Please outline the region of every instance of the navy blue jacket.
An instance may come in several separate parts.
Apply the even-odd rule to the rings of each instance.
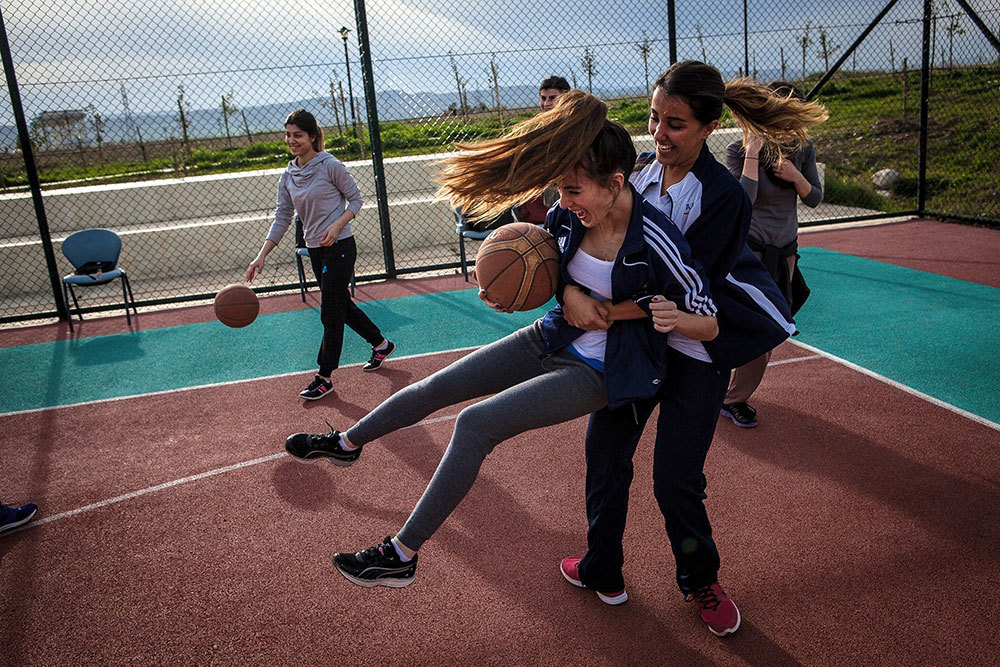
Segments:
[[[678,308],[695,314],[713,316],[717,313],[707,282],[699,265],[691,259],[690,248],[679,230],[662,212],[643,199],[630,184],[633,200],[632,213],[624,240],[612,268],[612,304],[633,299],[648,315],[652,297],[660,294],[677,303]],[[617,321],[608,330],[604,364],[605,384],[609,407],[614,408],[654,396],[666,372],[667,346],[666,334],[656,332],[649,318]],[[565,284],[575,284],[566,269],[584,237],[585,229],[572,211],[554,207],[548,213],[546,226],[560,246],[561,281]],[[547,354],[566,347],[582,334],[583,330],[572,326],[564,319],[561,303],[544,315],[542,323]]]
[[[693,256],[702,266],[709,282],[712,296],[718,308],[719,336],[703,344],[714,364],[725,371],[739,367],[774,348],[795,331],[795,326],[785,298],[762,264],[745,244],[751,221],[752,206],[742,186],[725,167],[716,161],[704,144],[701,153],[690,171],[676,187],[670,217],[683,232]],[[630,180],[641,193],[648,185],[661,180],[662,170],[653,153],[642,153]]]

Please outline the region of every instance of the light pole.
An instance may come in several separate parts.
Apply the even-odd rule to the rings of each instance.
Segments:
[[[352,124],[352,135],[357,139],[357,130],[352,83],[348,47],[347,45],[348,37],[351,31],[344,25],[338,31],[343,40],[347,73],[349,92],[350,107]]]

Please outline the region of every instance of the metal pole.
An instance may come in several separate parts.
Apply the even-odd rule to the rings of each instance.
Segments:
[[[339,31],[343,40],[345,56],[347,74],[349,89],[349,96],[351,113],[352,127],[352,135],[357,139],[357,130],[356,117],[354,105],[354,100],[349,55],[347,42],[350,30],[344,26]]]
[[[921,81],[920,122],[919,139],[918,186],[918,196],[917,207],[920,214],[924,215],[926,200],[927,140],[930,78],[931,20],[931,0],[924,0]]]
[[[965,0],[956,0],[959,5],[967,14],[973,22],[995,49],[1000,53],[1000,40],[989,29],[979,16]]]
[[[46,214],[44,207],[36,163],[17,82],[7,33],[2,13],[0,9],[0,56],[2,60],[21,147],[24,162],[35,211],[55,305],[60,319],[68,320],[70,316],[64,299]]]
[[[882,10],[870,23],[852,44],[806,95],[806,100],[812,100],[829,79],[838,71],[841,66],[855,51],[867,36],[880,22],[894,5],[896,4],[897,0],[890,0]]]
[[[397,270],[395,264],[387,196],[385,173],[382,157],[379,120],[377,108],[375,87],[364,0],[355,0],[355,11],[368,118],[369,137],[371,146],[375,190],[385,265],[388,278],[393,279],[397,277]]]
[[[749,77],[750,75],[749,67],[748,42],[748,19],[747,0],[743,0],[743,25],[744,47],[744,76]]]
[[[674,0],[668,0],[667,5],[668,21],[669,62],[671,66],[677,62],[676,34],[675,13],[675,4]]]

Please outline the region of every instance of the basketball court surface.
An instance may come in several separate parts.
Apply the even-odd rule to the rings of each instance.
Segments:
[[[1000,659],[992,629],[1000,618],[994,592],[1000,588],[1000,388],[1000,232],[929,220],[802,233],[801,264],[813,294],[797,318],[800,334],[778,348],[753,402],[761,418],[757,429],[739,429],[722,418],[707,465],[708,505],[723,561],[720,579],[744,614],[740,632],[721,640],[710,634],[673,584],[673,562],[651,490],[652,424],[637,451],[626,550],[627,605],[615,609],[561,579],[558,562],[585,549],[583,420],[526,433],[497,447],[468,497],[422,551],[416,584],[401,590],[357,588],[333,570],[329,555],[374,544],[400,527],[438,464],[461,405],[371,444],[353,468],[297,464],[282,452],[289,433],[347,427],[396,390],[537,317],[545,310],[503,316],[486,308],[459,275],[358,286],[358,302],[399,348],[379,373],[360,373],[370,349],[349,332],[332,396],[306,404],[295,395],[309,380],[321,331],[315,290],[304,305],[296,295],[264,298],[257,321],[244,329],[228,329],[213,319],[211,305],[139,314],[129,332],[122,316],[84,319],[71,340],[64,324],[0,330],[0,426],[5,434],[1,498],[5,503],[38,502],[35,521],[0,539],[1,664],[748,664],[994,664]]]

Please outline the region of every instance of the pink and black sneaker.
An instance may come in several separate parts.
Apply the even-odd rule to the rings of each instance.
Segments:
[[[577,587],[586,588],[580,579],[579,570],[579,564],[582,559],[575,557],[567,557],[562,560],[560,564],[560,571],[566,580]],[[611,605],[618,605],[622,604],[628,600],[627,592],[623,589],[617,592],[607,592],[595,591],[600,600],[605,603]]]
[[[713,634],[720,637],[733,633],[739,628],[741,621],[740,613],[736,605],[717,582],[699,588],[684,598],[688,601],[695,601],[700,611],[700,616]]]
[[[316,375],[311,383],[304,390],[299,393],[299,396],[307,400],[316,400],[323,397],[332,390],[333,386],[331,381],[325,380],[320,376]]]
[[[396,347],[391,341],[386,341],[386,346],[382,349],[372,348],[372,353],[370,359],[362,368],[363,371],[374,371],[379,369],[387,357],[391,355],[395,351]]]

